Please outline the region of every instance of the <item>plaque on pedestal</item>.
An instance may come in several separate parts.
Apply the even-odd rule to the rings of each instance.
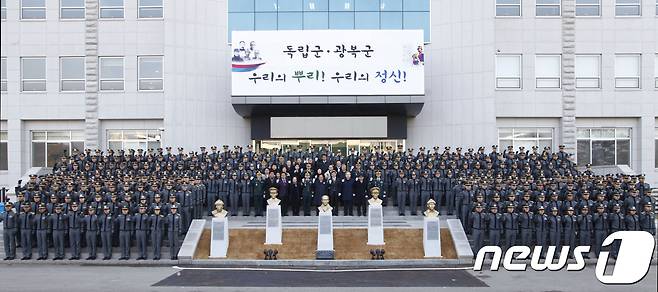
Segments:
[[[383,215],[383,210],[381,205],[369,205],[368,214],[368,245],[384,245]]]
[[[316,256],[317,259],[334,259],[333,242],[333,235],[332,216],[332,212],[320,212],[318,218],[318,240]]]
[[[216,217],[212,219],[211,231],[210,258],[226,258],[229,242],[228,219],[223,217]]]
[[[266,222],[266,237],[265,244],[282,244],[282,238],[281,205],[267,205]]]
[[[424,220],[423,239],[424,253],[425,257],[441,257],[440,231],[440,225],[438,217],[425,217]]]

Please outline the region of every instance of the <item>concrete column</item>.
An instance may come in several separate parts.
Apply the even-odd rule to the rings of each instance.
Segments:
[[[99,130],[98,105],[98,13],[98,0],[85,0],[86,13],[85,18],[85,73],[86,77],[85,96],[85,148],[96,149],[100,148],[99,141]]]
[[[639,139],[634,139],[639,143],[639,159],[640,165],[633,168],[639,172],[648,176],[647,182],[651,182],[653,186],[658,179],[656,174],[655,157],[655,129],[657,126],[655,117],[645,115],[640,118]]]
[[[16,118],[7,119],[7,124],[8,146],[8,174],[7,179],[4,183],[0,183],[0,185],[4,185],[8,188],[12,190],[16,183],[18,178],[27,170],[22,167],[23,163],[22,159],[23,159],[22,151],[27,151],[30,149],[23,149],[22,141],[23,141],[22,137],[23,129],[21,120]],[[31,139],[30,137],[25,139]]]
[[[562,143],[565,147],[567,152],[572,153],[576,153],[576,102],[575,79],[575,4],[575,0],[562,0],[562,93],[562,116],[560,125],[562,137],[561,138]]]

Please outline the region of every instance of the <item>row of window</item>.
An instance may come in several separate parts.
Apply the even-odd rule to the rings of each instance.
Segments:
[[[423,29],[425,42],[430,42],[430,5],[429,0],[230,0],[228,8],[228,37],[230,43],[231,31],[280,30],[365,29]]]
[[[20,19],[25,20],[42,20],[46,19],[46,0],[20,0]],[[81,20],[85,19],[85,0],[59,0],[59,18],[65,20]],[[163,18],[163,0],[137,0],[137,6],[138,12],[137,17],[140,19],[156,19]],[[98,10],[100,19],[124,19],[124,0],[98,0],[99,5]],[[2,20],[7,19],[7,11],[6,0],[0,0],[2,4],[1,9],[1,16]]]
[[[595,166],[600,165],[631,165],[631,138],[632,128],[577,128],[577,164],[584,165],[589,163]],[[32,167],[51,167],[57,162],[59,157],[71,153],[73,149],[83,150],[84,146],[84,131],[34,131],[31,138],[32,146]],[[498,128],[498,143],[503,150],[512,145],[515,150],[522,146],[529,151],[535,145],[540,151],[547,147],[553,147],[554,128]],[[161,147],[161,130],[107,130],[107,148],[115,150],[140,149],[156,149]],[[0,170],[8,170],[8,164],[7,131],[0,131]],[[655,167],[658,168],[658,128],[655,128]]]
[[[519,54],[498,54],[496,58],[496,89],[523,89],[522,79],[523,73],[523,56]],[[641,88],[641,73],[642,54],[616,54],[614,68],[615,88],[637,89]],[[535,55],[535,88],[542,89],[561,89],[561,78],[562,68],[560,54],[546,54],[544,55]],[[587,89],[602,89],[601,78],[601,62],[602,56],[598,54],[581,54],[575,56],[575,74],[576,88]],[[654,73],[655,81],[654,87],[658,89],[658,53],[655,57]]]
[[[615,16],[622,17],[642,16],[642,0],[609,0],[614,2]],[[575,17],[600,17],[602,12],[602,7],[601,0],[575,0]],[[495,12],[497,17],[522,17],[522,0],[496,0]],[[535,15],[538,17],[557,17],[561,16],[561,0],[535,0]],[[658,0],[656,0],[656,8],[655,12],[658,17]]]
[[[85,70],[85,57],[73,56],[59,57],[59,92],[84,92],[86,77]],[[142,91],[163,91],[163,56],[137,56],[137,90]],[[25,92],[46,92],[46,57],[20,57],[20,91]],[[124,69],[125,57],[121,56],[99,57],[99,91],[123,91],[125,87]],[[3,57],[1,61],[1,91],[7,91],[7,59]]]
[[[631,165],[631,128],[577,128],[577,146],[576,157],[578,165],[592,164],[593,166],[606,165]],[[505,149],[509,146],[513,146],[515,150],[519,147],[524,147],[529,150],[536,146],[540,152],[546,147],[552,147],[553,143],[553,128],[498,128],[498,139],[501,149]],[[656,132],[656,138],[658,141],[658,129]],[[658,157],[655,165],[658,167]]]

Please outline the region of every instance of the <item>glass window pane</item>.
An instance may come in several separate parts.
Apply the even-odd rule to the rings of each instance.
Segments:
[[[84,142],[71,142],[71,151],[73,151],[75,149],[77,149],[79,153],[80,152],[84,151]]]
[[[403,7],[404,11],[429,11],[430,5],[430,0],[405,0],[403,4],[405,5]]]
[[[507,149],[508,146],[513,146],[513,140],[499,140],[499,149]]]
[[[556,5],[552,5],[548,6],[537,6],[536,9],[536,16],[559,16],[560,14],[560,6]]]
[[[380,0],[355,0],[355,10],[358,11],[379,11]]]
[[[640,55],[617,55],[615,59],[615,77],[636,77],[640,76]]]
[[[277,10],[277,0],[256,0],[255,3],[255,11],[258,12],[276,12]],[[229,0],[232,1],[237,1],[235,0]]]
[[[640,14],[640,10],[641,10],[639,5],[635,5],[631,6],[616,6],[616,16],[639,16]]]
[[[46,82],[44,81],[23,81],[22,84],[22,90],[25,91],[46,91]]]
[[[46,79],[46,58],[22,58],[22,73],[23,79]]]
[[[575,59],[576,61],[575,67],[575,71],[576,77],[600,77],[600,56],[596,55],[577,55]]]
[[[535,61],[535,73],[537,78],[546,77],[561,77],[561,59],[559,55],[537,55]]]
[[[272,13],[270,12],[260,13],[260,12],[255,14],[255,30],[277,30],[277,14],[276,12]]]
[[[228,24],[229,32],[234,31],[245,31],[254,30],[254,13],[229,13],[229,17]]]
[[[592,165],[596,166],[601,165],[615,165],[615,141],[613,140],[609,141],[592,141]]]
[[[148,149],[154,149],[154,150],[159,148],[161,147],[161,143],[158,141],[151,141],[153,142],[148,142],[147,145]]]
[[[617,143],[616,153],[617,155],[617,160],[616,164],[619,165],[626,165],[630,166],[630,140],[618,140]]]
[[[139,78],[162,78],[163,75],[162,70],[162,57],[155,56],[153,57],[139,57]]]
[[[328,11],[329,7],[329,0],[304,0],[303,3],[303,10],[306,11],[317,11],[315,12],[322,11]]]
[[[8,135],[7,131],[0,131],[0,141],[7,141],[8,139]]]
[[[542,128],[538,129],[538,137],[541,138],[552,138],[553,133],[552,129],[545,129]]]
[[[382,11],[402,11],[402,0],[381,0],[380,5],[381,12]]]
[[[61,60],[61,79],[85,79],[84,57],[63,57],[59,60]]]
[[[33,142],[32,145],[32,167],[44,167],[45,165],[45,143],[43,142]]]
[[[45,7],[45,0],[21,0],[21,6],[24,7]]]
[[[62,8],[61,11],[60,18],[65,19],[84,19],[85,12],[84,8]]]
[[[140,80],[139,83],[139,90],[162,90],[163,88],[163,80],[161,79],[149,79],[145,80]]]
[[[379,20],[379,12],[355,12],[355,29],[379,29],[380,25]]]
[[[596,138],[598,139],[605,138],[614,139],[615,137],[615,129],[605,128],[600,128],[598,129],[592,129],[591,132],[592,138]]]
[[[159,7],[141,7],[143,8],[139,8],[139,13],[138,17],[141,18],[162,18],[163,16],[163,8]]]
[[[84,141],[84,131],[78,130],[74,131],[71,131],[71,140],[74,141]]]
[[[496,77],[521,77],[521,57],[517,55],[497,55],[496,58]]]
[[[124,0],[100,0],[99,4],[100,4],[101,7],[108,6],[118,6],[122,7],[124,2]]]
[[[578,128],[577,131],[577,138],[589,138],[590,136],[590,129],[580,128]]]
[[[354,0],[329,0],[330,5],[329,6],[329,10],[332,11],[353,11],[354,9]]]
[[[68,80],[64,80],[62,81],[61,82],[61,91],[84,91],[85,89],[85,81],[75,80],[77,81]]]
[[[658,135],[656,140],[655,138],[655,163],[654,167],[657,168],[658,168]]]
[[[303,1],[301,0],[278,0],[279,9],[280,13],[282,11],[302,11]]]
[[[122,131],[118,130],[108,130],[108,140],[121,140],[122,138]]]
[[[499,140],[500,139],[512,139],[513,137],[513,130],[510,128],[499,128],[498,133]]]
[[[115,151],[123,149],[122,146],[122,142],[120,141],[110,141],[112,142],[108,142],[108,148],[111,149]]]
[[[496,16],[520,16],[520,6],[496,6]]]
[[[328,29],[329,16],[328,12],[304,12],[304,29],[312,30],[313,29]]]
[[[44,132],[32,132],[32,140],[35,141],[42,141],[46,140],[46,133]]]
[[[402,29],[402,12],[381,12],[380,19],[380,28],[383,29]]]
[[[578,140],[577,143],[577,164],[581,166],[583,166],[589,163],[590,163],[590,140]]]
[[[329,12],[329,29],[354,29],[354,12]]]
[[[101,81],[100,84],[100,90],[106,91],[119,90],[123,90],[124,88],[124,82],[122,81]]]
[[[70,142],[64,143],[47,143],[47,154],[46,152],[47,160],[46,167],[51,167],[55,165],[55,163],[59,162],[62,156],[67,156],[71,153],[69,151]]]
[[[403,29],[423,29],[424,37],[424,41],[429,41],[430,37],[430,17],[429,12],[403,12]]]
[[[530,128],[526,129],[520,128],[516,128],[518,129],[514,129],[514,138],[517,139],[524,139],[531,138],[536,139],[537,137],[537,133],[536,129]]]
[[[101,79],[114,78],[120,79],[124,77],[123,66],[123,58],[100,58],[100,68],[101,66],[100,75]]]
[[[302,21],[302,12],[278,12],[278,30],[300,30],[303,28]]]
[[[537,150],[542,151],[544,151],[542,150],[549,147],[552,148],[552,139],[547,139],[545,140],[538,140],[538,145],[536,145],[540,148]]]
[[[600,16],[600,6],[596,5],[580,5],[576,6],[576,16]]]
[[[122,8],[101,8],[100,11],[100,18],[123,18],[124,16],[124,9]]]
[[[71,137],[69,131],[48,131],[47,133],[47,137],[48,141],[58,141],[60,140],[69,141]]]
[[[629,128],[617,128],[616,131],[616,137],[619,138],[630,138],[631,134],[631,129]]]
[[[163,6],[163,0],[139,0],[139,5],[142,6]]]
[[[254,1],[236,0],[228,0],[228,12],[250,12],[254,11]]]
[[[0,142],[0,170],[8,170],[8,153],[7,142]]]

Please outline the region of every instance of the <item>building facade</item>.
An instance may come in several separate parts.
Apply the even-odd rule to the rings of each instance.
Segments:
[[[76,148],[122,149],[180,146],[190,150],[203,145],[250,144],[265,148],[328,143],[335,149],[403,144],[414,149],[421,145],[471,147],[497,145],[553,147],[562,144],[577,155],[578,164],[627,165],[637,172],[646,173],[652,185],[658,182],[658,0],[211,0],[2,0],[1,22],[2,92],[0,96],[0,186],[11,186],[32,167],[51,166],[60,155]],[[231,30],[312,30],[334,30],[423,29],[425,56],[424,95],[397,95],[275,96],[231,96]],[[386,125],[380,136],[366,136],[348,126],[360,123],[376,132]],[[280,130],[302,123],[314,126],[291,134]]]

